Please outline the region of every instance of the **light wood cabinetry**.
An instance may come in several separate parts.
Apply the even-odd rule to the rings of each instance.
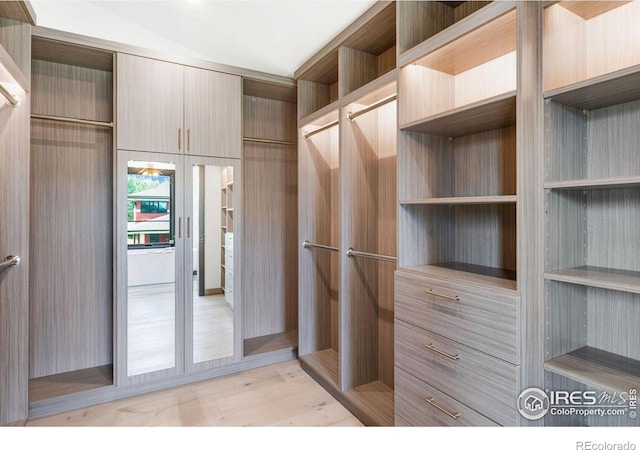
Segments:
[[[118,149],[222,157],[241,158],[241,80],[239,76],[215,72],[152,59],[119,53],[117,69],[118,97]]]
[[[245,212],[245,244],[253,257],[245,259],[243,266],[245,306],[243,313],[243,330],[244,356],[248,358],[278,354],[294,354],[298,347],[298,280],[297,273],[299,240],[297,231],[298,203],[296,102],[296,86],[279,86],[246,78],[243,83],[243,156]]]
[[[539,366],[541,335],[525,347],[523,338],[538,322],[539,302],[530,290],[522,290],[521,279],[527,286],[540,275],[533,254],[521,251],[534,236],[522,236],[522,214],[537,205],[530,198],[528,185],[539,176],[539,171],[522,171],[523,155],[536,154],[536,143],[521,118],[536,112],[537,103],[522,100],[537,94],[523,74],[536,68],[528,47],[522,44],[524,38],[537,42],[540,34],[535,22],[541,11],[538,6],[501,2],[411,2],[398,2],[399,32],[399,57],[398,240],[399,244],[395,291],[396,307],[396,372],[403,375],[396,383],[396,422],[418,425],[497,425],[510,426],[526,424],[516,409],[517,396],[529,383],[542,384]],[[424,398],[433,398],[439,408],[431,402],[411,402],[409,393],[422,388]]]
[[[183,106],[184,102],[183,83],[183,69],[180,65],[124,54],[117,55],[117,148],[121,149],[168,153],[181,153],[183,148]]]
[[[396,6],[394,2],[379,2],[298,70],[299,154],[299,285],[300,359],[303,368],[367,425],[393,425],[393,362],[393,276],[396,258],[396,207],[397,85],[395,31]]]
[[[30,276],[30,355],[29,359],[30,403],[69,393],[59,387],[70,372],[94,381],[72,384],[71,392],[113,384],[113,169],[113,54],[34,38],[32,54],[32,86],[30,226],[31,257]],[[74,64],[69,64],[68,57],[78,51]]]
[[[640,271],[636,250],[640,244],[635,225],[638,221],[640,161],[637,153],[640,106],[637,85],[640,54],[636,44],[640,36],[635,25],[640,12],[638,2],[560,2],[544,9],[544,89],[546,121],[546,160],[544,184],[546,217],[545,298],[547,311],[545,369],[546,387],[550,389],[585,389],[608,392],[626,392],[637,387],[640,380],[640,355],[635,344],[640,338],[634,324],[637,317]],[[637,419],[608,417],[565,417],[547,416],[547,425],[638,425]],[[569,43],[575,43],[576,47],[569,51]]]

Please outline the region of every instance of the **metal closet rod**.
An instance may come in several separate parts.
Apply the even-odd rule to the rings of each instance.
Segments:
[[[13,94],[0,83],[0,92],[6,99],[11,106],[15,107],[20,105],[21,103],[21,99],[17,96]]]
[[[391,256],[372,253],[364,252],[357,251],[350,247],[347,252],[347,256],[351,258],[352,257],[361,257],[395,263],[397,262],[397,258]]]
[[[90,120],[65,117],[39,114],[31,114],[31,119],[36,119],[52,121],[70,123],[83,125],[98,126],[102,127],[113,128],[113,123],[111,122],[94,121]]]
[[[293,141],[275,140],[258,138],[244,137],[242,141],[249,142],[264,143],[268,144],[285,145],[295,145],[298,143]]]
[[[397,94],[393,94],[378,101],[377,101],[370,105],[356,112],[347,114],[348,120],[352,120],[377,108],[393,101],[397,99]]]
[[[339,120],[337,119],[324,125],[317,129],[316,129],[304,134],[304,138],[307,139],[312,136],[328,129],[339,124]]]
[[[303,247],[307,249],[315,248],[323,250],[325,250],[333,252],[339,252],[339,249],[335,247],[328,246],[320,244],[313,244],[306,240],[303,243]]]

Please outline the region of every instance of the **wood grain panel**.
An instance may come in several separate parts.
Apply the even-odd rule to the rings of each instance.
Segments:
[[[33,40],[32,51],[33,59],[58,63],[109,72],[113,72],[113,52],[77,45],[72,45],[64,42],[35,37]]]
[[[396,193],[396,104],[392,102],[350,121],[343,114],[342,147],[342,170],[344,174],[342,185],[342,247],[395,256]],[[358,258],[343,258],[342,285],[343,322],[342,332],[343,388],[347,389],[381,379],[392,386],[393,294],[393,264]]]
[[[586,265],[588,250],[586,211],[584,209],[586,198],[583,192],[576,191],[560,191],[546,194],[547,228],[547,250],[545,270],[553,270]]]
[[[498,424],[485,417],[451,397],[401,369],[396,367],[395,409],[396,413],[396,426],[398,426],[398,416],[407,418],[407,425],[416,426],[498,426]],[[428,403],[425,399],[430,399],[441,408],[454,415],[459,415],[455,419]]]
[[[587,160],[586,151],[587,147],[585,117],[582,111],[569,106],[565,106],[551,101],[545,105],[545,127],[546,131],[545,138],[545,180],[552,181],[583,179],[587,177]]]
[[[440,2],[406,1],[399,1],[397,4],[397,18],[398,40],[399,53],[403,53],[444,29],[453,23],[454,19],[454,12],[452,8]]]
[[[433,69],[453,75],[457,75],[470,69],[511,52],[516,49],[516,13],[513,11],[496,18],[473,31],[464,35],[447,45],[431,53],[419,61],[420,64]]]
[[[520,391],[519,372],[517,367],[442,337],[396,319],[396,366],[418,377],[444,393],[454,398],[503,426],[513,426],[517,423],[516,400]],[[426,349],[424,344],[432,344],[437,349],[452,355],[458,355],[458,359],[454,360]]]
[[[329,86],[327,85],[300,79],[302,80],[298,80],[298,108],[299,120],[326,106],[331,103],[330,98]]]
[[[245,95],[243,98],[243,136],[246,137],[295,142],[297,138],[296,113],[296,104],[267,98]],[[283,149],[295,150],[295,146]]]
[[[442,280],[417,276],[397,271],[396,278],[396,318],[439,334],[514,364],[520,364],[520,351],[519,347],[520,337],[520,302],[518,297],[513,296],[497,295],[491,291],[484,292],[463,286],[448,283]],[[460,298],[456,302],[430,293],[430,289],[436,293]]]
[[[459,5],[454,7],[454,22],[457,22],[486,6],[492,2],[490,1],[464,1],[462,2],[453,2],[456,3],[460,3]]]
[[[557,4],[561,6],[586,20],[590,19],[629,2],[630,1],[562,1]]]
[[[418,65],[412,64],[400,69],[399,84],[399,124],[403,128],[414,122],[431,116],[437,112],[447,111],[454,108],[455,96],[455,77],[451,75]],[[429,101],[425,102],[426,97]]]
[[[590,266],[575,267],[545,272],[544,279],[559,281],[584,286],[588,286],[625,292],[640,293],[640,282],[638,278],[640,273],[636,271],[631,271]]]
[[[333,127],[308,139],[304,138],[301,130],[299,134],[298,170],[299,240],[339,247],[339,154],[338,127]],[[339,255],[332,252],[304,249],[299,242],[299,326],[300,354],[304,355],[331,348],[338,352]]]
[[[11,424],[26,419],[28,411],[29,341],[29,236],[27,231],[29,227],[29,154],[30,100],[29,95],[24,95],[22,107],[14,108],[4,105],[0,109],[0,178],[4,186],[0,190],[0,211],[4,211],[0,217],[0,258],[4,259],[8,255],[19,255],[22,260],[21,265],[0,272],[0,424]],[[25,55],[23,62],[28,67],[30,63],[30,25],[22,24],[5,28],[0,33],[0,44],[12,52],[11,47],[21,48]]]
[[[294,147],[253,143],[244,143],[245,242],[248,257],[245,261],[243,272],[245,277],[244,294],[243,335],[245,339],[285,332],[298,328],[298,247],[300,243],[295,225],[298,215],[297,180],[297,155]]]
[[[545,305],[546,309],[545,332],[545,360],[549,360],[583,347],[587,344],[587,307],[586,298],[587,294],[585,288],[552,281],[545,281]]]
[[[240,76],[189,67],[184,67],[184,118],[185,154],[241,159],[242,149],[242,81]],[[173,87],[174,91],[181,88],[178,85]]]
[[[364,52],[343,46],[339,50],[339,88],[340,96],[344,96],[351,92],[375,79],[378,75],[378,59],[376,55]]]
[[[379,55],[396,44],[396,5],[392,2],[387,2],[386,7],[372,17],[345,39],[343,45],[364,52]]]
[[[32,113],[107,122],[111,122],[113,118],[113,89],[112,72],[106,71],[34,59],[32,65]]]
[[[243,95],[248,96],[258,97],[286,102],[295,104],[297,101],[297,90],[295,85],[285,85],[265,82],[248,78],[243,78]]]
[[[171,153],[181,153],[183,148],[184,130],[179,137],[179,129],[183,128],[183,67],[178,65],[119,53],[117,60],[117,148],[121,149]]]
[[[21,22],[27,23],[34,26],[36,22],[36,15],[34,10],[29,1],[5,1],[0,3],[0,17],[6,18]]]
[[[108,365],[57,374],[29,380],[29,399],[30,403],[89,390],[111,386],[113,383],[113,365]]]
[[[31,244],[30,323],[30,374],[33,378],[112,363],[112,314],[113,308],[112,245],[112,131],[72,125],[33,122],[32,127],[31,150],[31,219],[30,236]]]
[[[377,59],[378,59],[378,66],[377,68],[379,77],[391,71],[396,68],[396,59],[397,50],[395,45],[379,55]]]
[[[31,77],[31,46],[25,44],[31,42],[31,29],[20,20],[13,20],[4,14],[0,14],[0,41],[2,46],[10,56],[14,63],[24,76],[27,82],[26,88],[29,88],[28,82]],[[18,3],[16,2],[0,2],[0,8],[10,3]]]

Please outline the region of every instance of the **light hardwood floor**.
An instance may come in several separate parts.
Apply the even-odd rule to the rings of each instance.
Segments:
[[[237,374],[81,409],[53,416],[28,421],[27,426],[249,426],[363,426],[360,422],[300,368],[298,361],[291,361],[255,369]]]

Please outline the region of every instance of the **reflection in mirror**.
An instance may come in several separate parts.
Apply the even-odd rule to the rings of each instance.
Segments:
[[[128,265],[127,333],[127,373],[131,376],[175,367],[175,341],[176,265],[174,233],[175,165],[167,163],[128,161],[127,225],[128,247],[127,255]]]
[[[233,352],[234,321],[233,314],[233,167],[193,165],[193,334],[193,362],[197,363],[232,356]]]

